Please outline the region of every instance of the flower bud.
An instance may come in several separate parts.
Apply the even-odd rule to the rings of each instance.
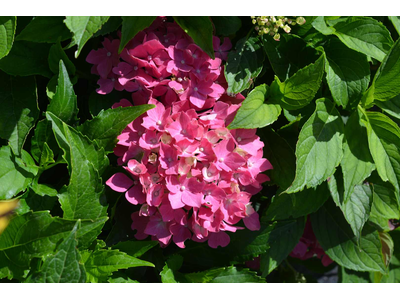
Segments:
[[[283,28],[283,29],[286,33],[290,33],[291,29],[288,25],[285,25]]]
[[[279,41],[280,39],[280,34],[278,33],[276,33],[273,38],[275,41]]]
[[[296,22],[300,25],[302,25],[306,23],[306,21],[304,17],[298,17],[296,20]]]

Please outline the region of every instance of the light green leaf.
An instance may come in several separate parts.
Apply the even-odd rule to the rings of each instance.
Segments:
[[[22,159],[16,158],[12,152],[11,148],[8,146],[4,146],[0,148],[0,200],[4,200],[12,198],[20,192],[26,189],[38,171],[37,167],[35,165],[33,160],[27,152],[23,150],[22,155]]]
[[[280,104],[284,108],[288,110],[295,110],[303,107],[310,103],[319,89],[324,72],[325,59],[324,54],[313,64],[311,64],[300,70],[284,82],[282,84],[276,76],[271,88],[271,97],[274,102]]]
[[[240,18],[235,16],[212,16],[211,18],[213,23],[215,27],[216,32],[215,34],[216,36],[220,36],[227,37],[233,35],[242,27],[242,23]]]
[[[117,137],[125,127],[145,112],[155,107],[155,105],[144,105],[129,107],[119,107],[114,109],[110,109],[100,112],[99,115],[90,120],[87,121],[77,128],[91,140],[95,141],[99,146],[105,149],[105,151],[112,151],[117,141]]]
[[[69,30],[73,33],[73,43],[79,47],[75,53],[75,57],[77,58],[86,42],[93,36],[93,34],[100,30],[103,24],[106,23],[110,16],[67,16],[64,21]]]
[[[340,22],[333,26],[335,30],[334,34],[347,46],[352,49],[374,58],[379,61],[383,60],[393,44],[393,41],[389,32],[384,25],[372,18],[366,17],[349,17],[344,22]]]
[[[32,278],[28,278],[28,282],[53,283],[82,283],[86,282],[86,273],[84,267],[80,262],[81,257],[76,247],[77,243],[76,236],[78,227],[80,227],[80,220],[78,220],[70,233],[57,248],[54,254],[45,257],[43,265],[38,273],[34,274]]]
[[[64,63],[61,59],[59,62],[59,70],[58,83],[55,94],[48,106],[47,111],[52,113],[62,120],[64,122],[68,124],[74,124],[77,120],[78,109],[77,104],[77,97],[74,91],[73,86],[69,78],[68,72]]]
[[[347,202],[353,192],[354,187],[362,183],[371,173],[375,168],[372,157],[369,151],[367,132],[365,126],[361,123],[359,110],[356,110],[350,117],[347,122],[345,128],[345,137],[343,145],[343,157],[341,162],[341,166],[343,173],[344,191],[343,202]]]
[[[281,108],[278,104],[268,103],[264,103],[268,95],[268,86],[264,84],[257,87],[251,91],[243,102],[241,106],[237,112],[235,117],[231,124],[228,127],[229,129],[244,128],[250,129],[255,128],[261,128],[271,124],[277,120],[281,112]]]
[[[368,139],[370,151],[376,165],[376,168],[383,181],[389,181],[395,187],[398,201],[400,201],[399,193],[400,187],[399,183],[400,181],[400,130],[396,123],[386,116],[377,112],[367,112],[366,115],[367,120],[366,124],[368,135]]]
[[[400,120],[400,94],[392,99],[384,102],[377,101],[375,104],[379,107],[385,112],[391,116],[392,116]]]
[[[18,156],[21,152],[23,145],[39,114],[37,99],[36,83],[34,78],[32,77],[25,78],[9,76],[0,71],[0,102],[2,106],[0,110],[0,137],[7,140],[12,148],[14,153]]]
[[[59,200],[64,213],[64,218],[71,219],[96,219],[106,215],[107,211],[107,206],[102,196],[104,187],[100,176],[108,164],[108,160],[103,149],[99,149],[96,144],[91,141],[75,129],[67,125],[50,112],[46,112],[47,119],[52,122],[53,131],[59,145],[64,151],[64,158],[68,164],[70,175],[70,181],[68,187],[63,187],[60,191],[59,196]]]
[[[382,245],[377,231],[374,231],[370,226],[365,226],[361,237],[359,243],[351,228],[345,219],[340,209],[334,205],[333,201],[327,201],[323,207],[318,212],[311,215],[312,227],[318,241],[328,256],[343,267],[357,271],[377,271],[382,273],[386,273],[386,268],[382,254]]]
[[[400,17],[396,16],[390,16],[388,17],[389,19],[393,24],[398,34],[400,35]]]
[[[213,46],[213,26],[209,16],[175,16],[174,19],[177,24],[193,39],[194,43],[198,45],[203,51],[207,53],[209,57],[213,59],[215,58]]]
[[[358,102],[368,87],[370,79],[370,67],[365,55],[352,50],[347,47],[337,39],[330,39],[329,43],[324,46],[327,60],[325,65],[326,71],[326,79],[334,100],[337,105],[341,105],[344,109],[349,106],[354,107]]]
[[[261,46],[258,38],[252,37],[248,39],[243,38],[237,42],[234,51],[229,52],[225,69],[225,77],[228,84],[227,94],[237,94],[250,87],[253,81],[262,71],[264,58],[264,52]]]
[[[82,252],[82,260],[84,264],[86,271],[87,278],[87,282],[97,283],[98,282],[106,282],[108,278],[112,273],[121,269],[125,269],[133,267],[143,267],[141,266],[155,267],[152,263],[138,259],[118,250],[98,250],[93,252],[89,251]]]
[[[325,35],[327,35],[334,34],[335,30],[334,28],[330,27],[328,27],[325,21],[325,17],[323,16],[317,16],[312,22],[312,26],[317,30]]]
[[[160,273],[162,283],[177,283],[179,282],[177,278],[175,277],[180,277],[180,275],[178,271],[181,267],[183,262],[183,257],[179,255],[174,255],[167,259],[167,260],[161,272]]]
[[[117,277],[115,278],[109,278],[108,281],[110,283],[139,283],[138,281],[130,279],[130,278]]]
[[[71,38],[71,34],[68,29],[63,22],[64,17],[58,16],[37,16],[17,35],[15,39],[16,41],[21,40],[40,43],[53,43],[60,39],[62,41],[66,40]]]
[[[329,100],[324,98],[316,100],[316,110],[307,122],[303,126],[299,135],[299,140],[296,147],[296,176],[291,186],[286,191],[286,193],[294,193],[300,191],[307,185],[307,188],[314,187],[320,184],[334,173],[341,160],[343,155],[342,144],[344,128],[343,122],[338,112],[335,107]]]
[[[119,53],[121,53],[124,48],[130,40],[134,38],[136,34],[150,26],[156,18],[157,17],[151,16],[122,16],[121,42],[119,48]]]
[[[265,282],[261,277],[257,276],[257,273],[248,269],[238,269],[233,266],[222,268],[217,269],[209,270],[203,272],[186,274],[184,275],[188,282],[197,283],[245,283],[254,282],[258,283]]]
[[[48,66],[47,61],[50,48],[50,44],[37,43],[25,41],[15,41],[11,50],[7,56],[0,60],[0,69],[8,74],[16,76],[20,76],[41,75],[45,77],[50,78],[52,74]]]
[[[35,257],[40,258],[55,251],[61,240],[67,238],[76,224],[76,220],[69,220],[53,217],[47,212],[29,212],[23,215],[14,217],[7,228],[0,236],[0,274],[9,274],[9,279],[14,278],[23,278],[25,270],[28,270],[31,259]],[[108,218],[104,217],[94,221],[88,220],[81,220],[81,227],[77,229],[76,236],[79,247],[88,247],[97,236],[107,219]]]
[[[366,272],[359,272],[347,269],[343,267],[340,268],[341,272],[342,283],[371,283],[370,277],[370,273]]]
[[[0,59],[8,55],[13,43],[16,26],[16,19],[18,19],[14,16],[0,16]]]

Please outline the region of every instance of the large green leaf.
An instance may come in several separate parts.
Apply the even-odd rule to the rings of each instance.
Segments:
[[[370,277],[370,273],[366,272],[359,272],[351,270],[341,267],[341,282],[344,283],[371,283]]]
[[[175,16],[174,19],[179,26],[193,39],[194,43],[198,45],[204,51],[208,54],[210,58],[214,59],[215,58],[213,46],[213,26],[210,17],[204,16]]]
[[[255,283],[266,282],[261,277],[257,276],[257,273],[248,269],[238,269],[233,266],[228,267],[220,268],[217,269],[209,270],[203,272],[186,274],[184,275],[186,280],[193,283],[242,283],[257,282]]]
[[[333,26],[335,30],[334,34],[347,46],[352,49],[374,58],[382,62],[386,55],[389,51],[393,43],[390,33],[383,24],[372,18],[366,17],[349,17],[344,22],[340,22]]]
[[[17,216],[12,220],[7,228],[0,236],[0,274],[8,274],[9,278],[22,278],[24,271],[28,269],[31,259],[35,257],[40,258],[55,251],[62,240],[68,237],[76,224],[76,221],[63,219],[56,217],[52,217],[48,212],[29,212],[23,215]],[[77,229],[76,236],[79,247],[88,247],[97,236],[107,219],[108,218],[104,217],[94,221],[88,220],[82,220],[80,228]]]
[[[59,70],[58,83],[55,94],[48,106],[47,111],[52,113],[62,120],[64,122],[68,124],[74,124],[77,120],[78,109],[77,104],[77,97],[74,91],[73,86],[69,78],[68,72],[64,63],[61,59],[59,62]]]
[[[99,146],[104,148],[107,151],[112,151],[117,141],[117,137],[127,125],[148,110],[153,108],[155,105],[144,105],[129,107],[119,107],[114,109],[110,109],[100,112],[99,115],[81,125],[78,129],[91,140],[95,141]]]
[[[400,17],[398,16],[390,16],[388,17],[389,19],[393,24],[398,34],[400,35]]]
[[[340,164],[343,172],[344,191],[343,202],[347,202],[353,192],[355,186],[362,183],[371,173],[375,168],[372,157],[369,151],[367,132],[365,126],[361,123],[359,110],[355,110],[348,120],[345,127],[345,137],[343,145],[343,157]]]
[[[295,74],[299,70],[316,61],[318,57],[315,49],[308,46],[304,40],[294,35],[282,35],[278,44],[271,36],[263,36],[263,44],[270,63],[275,73],[281,81],[284,81]],[[296,48],[296,52],[292,50]]]
[[[101,249],[93,252],[91,251],[86,251],[82,252],[82,260],[84,264],[86,271],[87,278],[87,282],[97,283],[98,282],[106,282],[108,278],[112,273],[121,269],[125,269],[133,267],[143,267],[141,266],[155,267],[152,263],[130,256],[125,253],[118,250],[109,250]]]
[[[377,112],[367,112],[366,115],[367,121],[366,123],[368,135],[369,149],[376,165],[376,168],[383,181],[389,181],[396,189],[398,202],[400,199],[399,195],[400,185],[400,130],[397,124],[392,121],[389,117]]]
[[[11,50],[7,56],[0,60],[0,69],[7,73],[11,75],[19,76],[40,75],[50,78],[52,74],[48,66],[47,61],[50,48],[49,44],[29,42],[27,41],[15,41]]]
[[[3,106],[0,110],[0,138],[7,139],[15,154],[19,155],[27,137],[35,122],[38,116],[39,112],[37,101],[36,83],[34,77],[29,77],[25,78],[9,76],[0,71],[0,102]]]
[[[54,155],[58,154],[59,149],[56,141],[52,131],[52,127],[51,122],[46,119],[43,119],[37,123],[34,132],[34,134],[31,140],[31,153],[35,160],[42,166],[54,158]]]
[[[332,102],[327,99],[323,98],[316,101],[316,111],[304,125],[301,130],[296,148],[296,176],[291,186],[285,191],[288,193],[294,193],[300,191],[306,186],[309,188],[314,187],[320,184],[334,173],[343,156],[342,143],[344,128],[343,122],[338,112]]]
[[[229,129],[244,128],[250,129],[255,128],[261,128],[271,124],[277,120],[281,112],[281,108],[278,104],[270,103],[264,103],[268,95],[268,86],[264,84],[259,86],[258,86],[250,92],[246,98],[237,112],[235,117],[231,124],[228,127]]]
[[[137,33],[145,29],[151,25],[156,18],[157,17],[151,16],[123,16],[122,19],[121,40],[119,48],[119,52],[120,54],[129,41],[135,37]]]
[[[323,207],[317,212],[311,215],[312,227],[318,241],[328,256],[342,266],[349,269],[359,271],[377,271],[382,273],[386,273],[386,267],[383,259],[382,246],[378,232],[369,227],[365,226],[361,237],[359,243],[351,228],[345,219],[341,210],[331,201],[327,201]]]
[[[261,46],[258,38],[252,37],[248,39],[243,38],[236,43],[235,50],[229,53],[225,69],[225,75],[228,85],[227,94],[237,94],[250,87],[253,81],[262,71],[264,58],[264,52]]]
[[[77,243],[76,236],[78,227],[81,225],[79,219],[70,233],[57,248],[54,254],[45,257],[44,263],[39,272],[35,274],[30,278],[29,277],[28,282],[51,283],[82,283],[86,282],[86,273],[84,267],[80,262],[81,257],[76,247]]]
[[[70,75],[72,76],[76,72],[76,68],[69,58],[68,57],[62,47],[59,41],[56,42],[50,49],[48,60],[49,67],[51,71],[55,74],[59,75],[59,68],[60,60],[62,60]]]
[[[64,17],[58,16],[37,16],[16,36],[15,40],[22,40],[41,43],[54,43],[59,39],[63,41],[71,38],[71,34],[68,29],[63,22]]]
[[[390,115],[400,120],[400,94],[392,99],[384,102],[378,101],[375,104],[379,107],[385,112]]]
[[[17,18],[13,16],[0,16],[0,59],[7,55],[8,55],[13,43],[16,26],[16,20]]]
[[[116,249],[126,253],[127,254],[134,257],[139,257],[141,256],[149,250],[159,244],[157,241],[123,241],[111,247],[114,249]]]
[[[104,187],[100,176],[108,164],[108,160],[103,149],[99,149],[96,144],[91,141],[75,129],[69,126],[64,123],[52,113],[46,112],[47,119],[52,122],[52,127],[58,143],[64,152],[64,158],[68,163],[70,174],[70,181],[68,187],[63,187],[60,191],[59,196],[59,200],[64,213],[64,218],[73,219],[96,219],[106,215],[107,211],[107,206],[102,196]]]
[[[233,35],[241,28],[242,24],[241,20],[239,17],[233,16],[212,16],[211,18],[215,28],[216,33],[214,33],[218,36],[222,36],[227,37]]]
[[[67,16],[64,21],[69,30],[73,33],[73,43],[79,47],[75,53],[75,57],[77,58],[86,42],[92,37],[94,33],[101,29],[102,25],[109,19],[109,16]]]
[[[324,46],[327,60],[325,65],[327,82],[335,102],[338,106],[341,105],[344,109],[348,106],[353,107],[357,104],[368,87],[370,76],[369,64],[365,55],[350,49],[337,39],[330,39],[329,43]]]
[[[303,107],[310,103],[316,94],[320,86],[324,72],[325,58],[323,54],[315,63],[301,69],[283,83],[275,76],[275,80],[271,86],[271,96],[274,102],[280,104],[284,108],[288,110],[295,110]]]
[[[22,155],[22,160],[15,157],[10,147],[8,146],[4,146],[0,148],[0,200],[10,199],[21,191],[25,190],[32,180],[38,171],[31,156],[27,152],[23,150]]]

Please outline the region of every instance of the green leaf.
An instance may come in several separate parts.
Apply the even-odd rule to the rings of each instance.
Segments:
[[[75,57],[77,58],[86,42],[93,36],[93,34],[100,30],[103,24],[106,23],[109,18],[108,16],[67,16],[64,21],[69,30],[73,33],[73,43],[79,47],[75,53]]]
[[[341,267],[341,278],[342,278],[341,282],[344,283],[371,283],[370,277],[370,273],[366,272],[359,272],[351,270]]]
[[[161,272],[160,273],[162,283],[177,283],[180,281],[177,281],[176,276],[177,278],[180,274],[179,275],[178,271],[181,267],[183,262],[183,257],[179,255],[174,255],[167,259],[167,260]]]
[[[328,27],[325,21],[325,17],[323,16],[317,16],[312,22],[312,26],[317,30],[325,35],[335,34],[333,33],[335,32],[334,28],[330,27]]]
[[[370,67],[365,55],[348,48],[337,39],[330,39],[329,43],[324,46],[327,60],[325,65],[327,82],[335,102],[338,106],[340,105],[344,108],[349,107],[347,106],[353,107],[357,104],[368,87],[370,79]]]
[[[275,80],[271,87],[271,97],[274,102],[280,104],[284,108],[288,110],[293,110],[301,108],[309,104],[316,94],[320,86],[324,72],[325,58],[323,53],[314,64],[311,64],[300,70],[282,84],[276,76]]]
[[[135,257],[139,257],[141,256],[149,250],[159,244],[157,241],[123,241],[111,247],[114,249],[116,249],[126,253],[131,256]]]
[[[390,16],[388,17],[389,19],[393,24],[398,34],[400,35],[400,17],[396,16]]]
[[[64,159],[67,161],[70,173],[70,181],[68,187],[63,187],[60,191],[59,196],[59,200],[64,213],[64,218],[71,219],[95,219],[107,215],[107,206],[102,195],[104,189],[101,178],[101,174],[108,165],[108,160],[103,149],[99,149],[96,144],[91,141],[75,129],[67,125],[50,112],[46,112],[47,119],[52,122],[53,131],[59,145],[64,151]]]
[[[367,112],[366,115],[367,120],[366,124],[367,128],[369,147],[378,172],[383,181],[389,181],[395,187],[398,201],[400,201],[399,193],[400,187],[399,183],[400,179],[400,130],[396,123],[386,116],[377,112]]]
[[[229,129],[244,128],[250,129],[255,128],[261,128],[271,124],[277,120],[281,112],[281,108],[278,104],[268,103],[264,103],[267,97],[268,93],[268,86],[264,84],[257,87],[251,91],[243,102],[241,106],[237,112],[235,117],[231,124],[228,127]]]
[[[351,228],[345,219],[340,209],[334,205],[333,201],[327,201],[323,207],[317,212],[311,215],[312,227],[318,241],[328,256],[343,267],[357,271],[377,271],[383,273],[387,271],[383,260],[382,251],[382,245],[377,231],[374,231],[370,226],[365,226],[361,237],[359,243]]]
[[[77,104],[77,97],[74,91],[73,86],[69,78],[68,72],[64,63],[61,59],[59,62],[59,70],[58,83],[55,94],[48,106],[47,111],[52,113],[62,120],[64,122],[68,124],[74,124],[77,120],[78,109]]]
[[[17,35],[15,39],[16,41],[21,40],[40,43],[54,43],[58,40],[64,41],[71,38],[71,34],[68,29],[63,22],[64,17],[58,16],[37,16]]]
[[[202,50],[208,54],[210,58],[215,59],[213,44],[213,26],[210,17],[204,16],[175,16],[174,19],[177,24],[193,39],[194,43],[198,45]]]
[[[261,46],[258,38],[252,37],[248,39],[243,38],[237,42],[234,51],[229,52],[225,69],[225,77],[228,84],[227,94],[237,94],[250,87],[253,81],[262,71],[264,58],[264,52]]]
[[[121,17],[117,16],[111,16],[108,20],[102,27],[101,29],[94,34],[94,37],[103,36],[111,33],[117,30],[121,25],[122,21]]]
[[[106,282],[108,278],[112,273],[121,269],[125,269],[133,267],[143,267],[141,266],[155,267],[152,263],[135,258],[117,250],[101,250],[93,251],[88,251],[82,252],[82,260],[84,264],[86,271],[87,278],[87,282],[97,283],[98,282]]]
[[[187,281],[193,283],[246,283],[253,282],[257,283],[266,282],[261,277],[257,276],[257,273],[248,269],[238,269],[233,266],[229,266],[231,267],[227,267],[209,270],[203,272],[186,274],[184,275]]]
[[[263,35],[263,45],[272,68],[281,81],[285,81],[299,70],[316,61],[318,57],[315,49],[308,46],[304,40],[294,35],[282,35],[278,44],[271,36],[267,36]],[[296,48],[296,52],[292,50]]]
[[[38,171],[37,167],[34,165],[34,161],[26,151],[22,151],[22,160],[15,157],[10,147],[8,146],[4,146],[0,148],[0,200],[4,200],[13,198],[13,196],[26,189]]]
[[[110,283],[139,283],[138,281],[130,279],[130,278],[117,277],[115,278],[109,278],[108,281]]]
[[[329,100],[324,98],[316,100],[316,109],[314,113],[301,129],[298,142],[296,148],[296,176],[291,186],[286,191],[286,193],[294,193],[300,191],[307,185],[307,188],[314,187],[320,184],[334,173],[336,168],[339,164],[343,156],[342,143],[344,128],[343,122],[338,112],[335,107]]]
[[[21,152],[21,150],[29,133],[38,117],[39,111],[37,103],[37,98],[36,83],[34,77],[29,77],[25,78],[9,76],[0,71],[0,102],[2,105],[2,109],[0,109],[0,137],[7,140],[12,148],[14,153],[18,156]]]
[[[35,257],[41,258],[46,255],[54,252],[61,241],[69,236],[77,221],[69,220],[53,217],[48,212],[29,212],[23,215],[14,217],[7,228],[0,236],[0,274],[9,274],[9,279],[14,278],[22,278],[24,271],[28,269],[31,259]],[[95,238],[108,218],[104,217],[94,221],[88,220],[81,220],[81,227],[77,229],[76,235],[79,247],[88,247]]]
[[[343,144],[343,157],[341,162],[341,166],[343,173],[344,191],[343,202],[347,202],[353,192],[355,186],[362,183],[371,173],[375,168],[372,157],[368,148],[368,140],[366,128],[362,123],[360,117],[360,111],[356,110],[350,117],[347,122],[345,128],[345,138]]]
[[[283,220],[291,218],[295,218],[302,217],[317,211],[325,202],[329,198],[330,194],[326,183],[324,183],[314,188],[306,189],[300,192],[294,194],[280,193],[284,190],[279,189],[276,194],[272,199],[264,218],[269,221]]]
[[[51,121],[50,123],[47,119],[43,119],[37,123],[36,127],[34,131],[34,135],[31,140],[31,153],[35,160],[42,166],[46,164],[46,162],[50,162],[51,158],[51,154],[58,154],[59,149],[52,131]]]
[[[41,75],[45,77],[50,78],[52,74],[48,67],[47,60],[50,48],[50,45],[48,44],[37,43],[25,41],[15,41],[11,50],[7,56],[0,60],[0,69],[8,74],[18,76]]]
[[[61,46],[60,42],[58,40],[50,49],[48,60],[49,67],[51,71],[55,74],[59,75],[59,68],[60,60],[62,60],[71,76],[75,74],[76,70],[75,66],[74,65],[68,57]]]
[[[379,61],[383,60],[393,44],[393,41],[389,32],[386,27],[376,20],[368,17],[349,17],[344,22],[340,22],[333,26],[335,30],[334,34],[348,47],[352,49],[374,58]]]
[[[127,125],[145,112],[155,107],[154,105],[139,105],[141,106],[125,107],[119,107],[114,109],[110,109],[100,112],[99,115],[79,126],[78,129],[91,140],[95,141],[99,146],[105,149],[105,151],[112,151],[117,141],[117,137]]]
[[[375,104],[379,107],[385,112],[391,116],[392,116],[400,120],[400,94],[392,99],[384,102],[377,101]]]
[[[151,16],[123,16],[122,18],[121,41],[119,48],[119,53],[121,53],[124,48],[130,40],[134,38],[136,34],[150,26],[156,18],[157,17]]]
[[[16,19],[18,18],[11,16],[0,16],[0,59],[8,55],[9,52],[12,47],[16,26]]]
[[[239,17],[233,16],[212,16],[211,18],[214,25],[216,31],[216,35],[219,36],[227,37],[233,35],[242,27],[242,23]]]
[[[70,233],[56,249],[55,253],[50,255],[45,258],[43,265],[38,273],[34,274],[27,282],[54,283],[82,283],[86,282],[86,273],[84,267],[80,262],[81,257],[76,247],[77,243],[76,236],[78,227],[80,227],[80,220],[78,220]]]

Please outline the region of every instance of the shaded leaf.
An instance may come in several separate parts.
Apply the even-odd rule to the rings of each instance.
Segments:
[[[1,59],[6,56],[7,56],[12,46],[14,39],[15,32],[16,26],[16,19],[18,19],[14,16],[0,16],[0,59]]]
[[[119,48],[119,52],[120,54],[129,41],[135,37],[137,33],[145,29],[151,25],[156,18],[157,17],[151,16],[123,16],[122,19],[121,40]]]

